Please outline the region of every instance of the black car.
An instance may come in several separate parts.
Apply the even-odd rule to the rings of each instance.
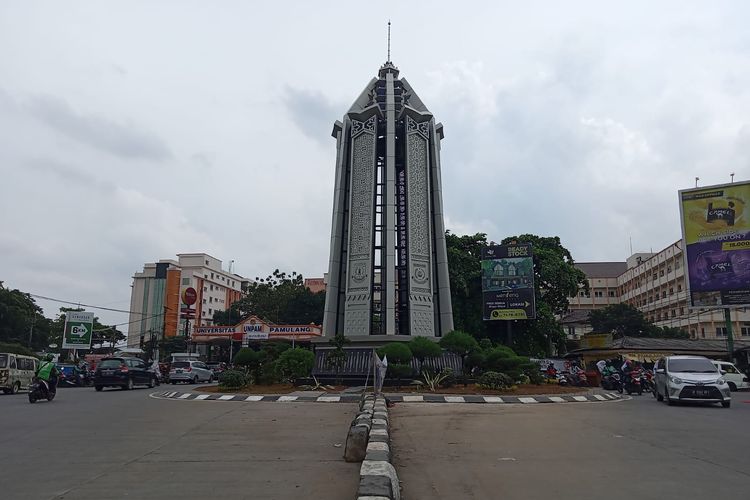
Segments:
[[[138,358],[122,357],[117,358],[105,358],[101,360],[97,366],[94,377],[94,386],[96,391],[100,391],[105,387],[119,387],[125,390],[133,389],[135,385],[145,385],[152,389],[157,383],[156,376],[142,360]]]

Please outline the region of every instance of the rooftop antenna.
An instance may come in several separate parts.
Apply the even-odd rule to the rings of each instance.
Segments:
[[[732,184],[733,182],[734,177],[735,173],[733,171],[731,174],[730,172],[731,182]]]
[[[695,177],[695,186],[697,189],[698,185],[698,181],[701,179],[699,177]]]
[[[389,19],[388,23],[388,27],[387,46],[387,62],[391,62],[390,53],[390,42],[391,26],[391,22]]]

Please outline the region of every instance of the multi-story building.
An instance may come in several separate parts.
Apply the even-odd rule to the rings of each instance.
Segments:
[[[611,304],[616,304],[620,302],[620,287],[618,283],[618,277],[626,271],[626,262],[592,262],[590,263],[576,263],[575,266],[586,274],[588,282],[589,291],[581,290],[574,296],[569,299],[569,312],[561,320],[569,338],[576,339],[592,331],[588,318],[589,312],[595,309],[603,308]]]
[[[691,338],[726,338],[727,332],[723,309],[717,308],[690,309],[684,265],[682,239],[655,254],[648,254],[646,259],[636,254],[627,260],[627,271],[618,278],[621,291],[621,301],[642,310],[646,318],[658,326],[680,328],[689,332]],[[739,309],[731,309],[734,336],[738,338],[750,338],[750,313],[747,308]]]
[[[195,288],[197,295],[197,301],[193,308],[195,312],[195,319],[190,321],[190,325],[207,326],[212,325],[214,312],[228,309],[231,304],[241,298],[243,287],[247,285],[247,280],[241,276],[222,269],[222,261],[204,253],[177,254],[177,260],[167,259],[145,264],[142,272],[135,273],[131,290],[130,322],[128,330],[128,346],[138,346],[153,338],[157,339],[179,335],[183,335],[186,330],[186,320],[181,319],[181,308],[187,307],[182,302],[182,292],[189,287]]]
[[[587,274],[590,292],[580,291],[577,296],[570,299],[570,313],[560,320],[572,339],[591,331],[585,316],[592,310],[616,303],[626,303],[640,310],[648,320],[661,327],[675,327],[687,331],[692,338],[700,339],[725,338],[727,333],[723,309],[708,308],[692,309],[688,307],[688,295],[682,249],[682,239],[656,253],[635,253],[624,262],[576,263],[577,267]],[[750,312],[744,308],[730,310],[735,338],[750,338]]]

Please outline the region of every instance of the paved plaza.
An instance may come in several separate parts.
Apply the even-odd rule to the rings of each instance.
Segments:
[[[750,460],[747,453],[750,440],[750,393],[735,393],[732,408],[693,406],[669,407],[647,395],[620,402],[542,405],[528,405],[400,404],[391,410],[393,460],[402,483],[404,500],[431,499],[484,499],[501,498],[505,500],[549,499],[562,500],[674,499],[743,498],[750,496]]]
[[[0,460],[2,499],[103,499],[123,498],[146,499],[284,499],[317,498],[350,500],[356,496],[360,464],[343,462],[343,444],[356,404],[298,403],[266,403],[243,405],[214,401],[155,400],[148,389],[130,391],[108,390],[98,393],[91,388],[61,389],[53,403],[29,404],[26,395],[0,396]]]

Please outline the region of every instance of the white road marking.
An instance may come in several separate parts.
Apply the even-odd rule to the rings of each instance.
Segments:
[[[484,399],[486,403],[502,403],[504,402],[502,398],[501,397],[491,396],[486,396],[482,398]]]
[[[186,399],[192,395],[189,393],[184,393],[177,398],[180,399]]]
[[[465,403],[465,401],[464,397],[460,396],[445,396],[444,398],[446,402],[451,403]]]
[[[573,399],[580,402],[585,402],[589,400],[584,396],[573,396]]]
[[[339,402],[341,398],[340,396],[319,396],[316,401],[319,402]]]
[[[419,395],[415,396],[416,395],[405,395],[407,396],[403,396],[403,402],[423,402],[424,400],[423,396]]]
[[[263,398],[263,396],[256,395],[252,395],[245,398],[245,401],[261,401]]]
[[[204,400],[208,398],[209,398],[210,395],[206,394],[201,394],[196,397],[195,400]]]
[[[234,398],[236,396],[232,395],[224,395],[217,398],[220,400],[230,400]]]
[[[562,397],[556,396],[549,396],[549,399],[554,402],[558,403],[562,403],[566,402]]]
[[[597,394],[595,394],[594,397],[595,398],[601,401],[606,401],[607,399],[601,395]]]
[[[296,401],[298,398],[298,396],[280,396],[278,399],[279,402],[289,402]]]
[[[525,404],[538,403],[538,402],[535,398],[529,397],[518,397],[519,401]]]

